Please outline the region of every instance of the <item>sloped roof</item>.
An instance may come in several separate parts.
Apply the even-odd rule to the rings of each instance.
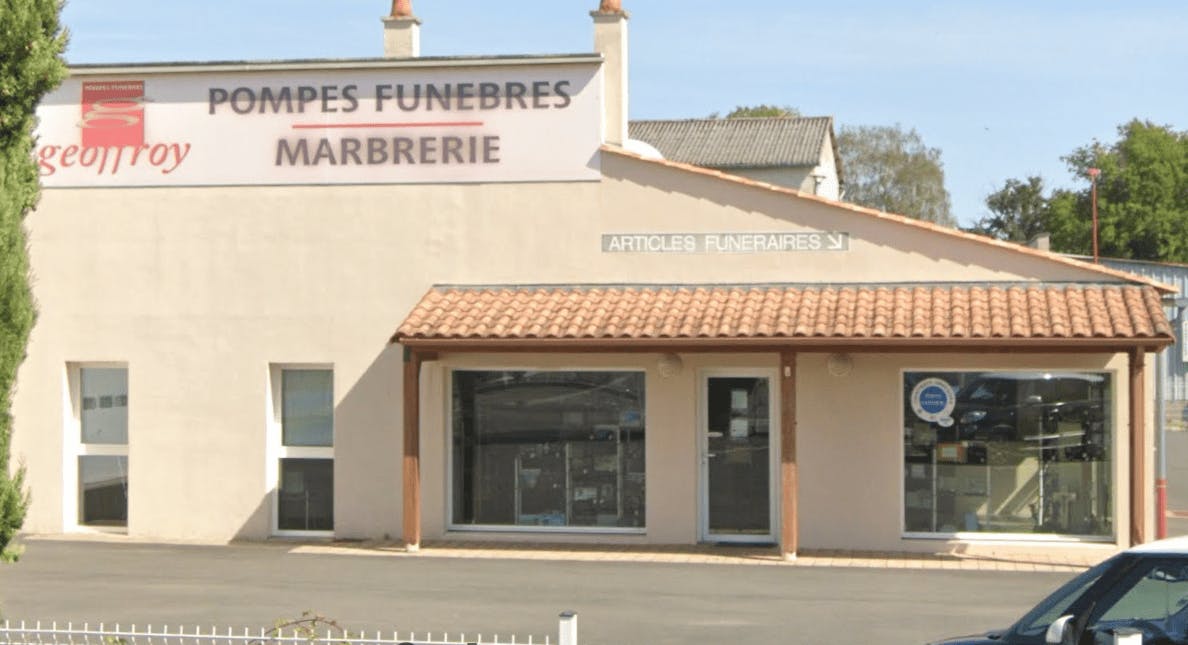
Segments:
[[[601,285],[434,287],[420,300],[392,338],[408,345],[424,341],[581,341],[602,345],[665,341],[743,341],[798,346],[817,343],[989,347],[1005,345],[1066,346],[1155,346],[1171,344],[1174,336],[1154,288],[1137,285],[990,283],[986,284],[858,285]]]
[[[831,117],[776,117],[772,118],[750,118],[630,121],[629,138],[643,141],[657,148],[666,159],[705,167],[725,169],[816,166],[820,163],[821,151],[833,129]]]
[[[865,216],[928,231],[954,239],[960,239],[1026,256],[1037,257],[1059,264],[1075,267],[1089,272],[1132,283],[1146,284],[1163,293],[1177,293],[1177,287],[1152,278],[1098,264],[1078,260],[1073,257],[1032,248],[1018,244],[968,232],[934,223],[821,196],[700,166],[668,159],[656,159],[645,157],[617,146],[605,144],[601,148],[602,152],[648,164],[658,165],[728,183],[740,185],[828,205]]]

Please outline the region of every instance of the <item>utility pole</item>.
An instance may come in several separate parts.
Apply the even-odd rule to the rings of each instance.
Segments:
[[[1099,263],[1098,230],[1097,197],[1097,180],[1101,171],[1097,168],[1089,168],[1088,173],[1091,179],[1092,228],[1092,237],[1093,259],[1094,263]]]

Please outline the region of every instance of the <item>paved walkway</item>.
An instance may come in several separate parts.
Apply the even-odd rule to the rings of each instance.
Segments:
[[[408,553],[400,543],[335,541],[327,543],[307,543],[293,546],[292,553],[321,554],[348,554],[372,556],[569,561],[732,564],[807,567],[842,567],[898,569],[988,571],[1065,572],[1081,571],[1114,554],[1115,547],[1100,545],[1077,545],[1040,551],[1033,547],[1003,546],[959,547],[953,551],[930,553],[866,552],[834,550],[807,550],[791,561],[785,561],[774,547],[693,546],[628,546],[503,543],[468,541],[438,541],[425,543],[418,553]]]
[[[794,560],[784,560],[775,547],[704,545],[605,545],[445,540],[425,542],[417,553],[410,553],[398,542],[340,540],[332,541],[308,541],[276,539],[259,543],[283,546],[290,543],[289,553],[417,558],[435,558],[598,562],[692,563],[771,566],[981,571],[1076,572],[1091,566],[1118,552],[1112,545],[1074,545],[1039,548],[1028,545],[944,545],[947,549],[929,553],[917,553],[878,551],[804,550]],[[160,544],[156,541],[100,533],[96,534],[32,535],[22,538],[31,541],[90,541],[132,544]]]

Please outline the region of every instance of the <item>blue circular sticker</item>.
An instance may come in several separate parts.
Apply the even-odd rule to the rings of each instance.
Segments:
[[[955,405],[955,393],[951,385],[942,379],[936,378],[927,378],[916,384],[911,395],[911,404],[913,411],[920,419],[930,422],[938,422],[948,419]]]

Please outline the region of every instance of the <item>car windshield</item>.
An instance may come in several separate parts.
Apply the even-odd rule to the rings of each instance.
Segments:
[[[1042,633],[1058,618],[1095,582],[1109,569],[1114,566],[1116,559],[1111,558],[1076,576],[1039,603],[1016,623],[1014,630],[1015,634],[1030,636]]]

